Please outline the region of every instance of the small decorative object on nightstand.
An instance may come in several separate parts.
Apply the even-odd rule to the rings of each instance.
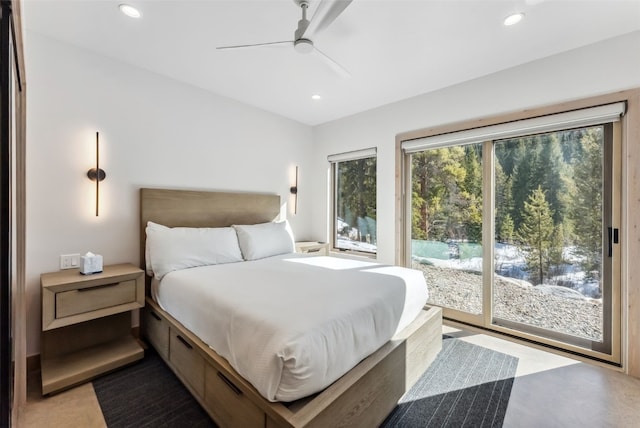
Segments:
[[[103,256],[89,252],[80,257],[80,273],[84,275],[99,273],[103,272]]]
[[[121,366],[143,358],[144,350],[131,333],[131,316],[130,311],[144,306],[144,271],[130,264],[104,266],[103,272],[90,275],[81,275],[77,269],[41,274],[42,299],[41,373],[42,377],[42,394],[49,394],[83,382]]]
[[[301,241],[295,243],[296,252],[303,253],[310,255],[320,255],[325,256],[329,255],[329,247],[328,243],[315,241]]]

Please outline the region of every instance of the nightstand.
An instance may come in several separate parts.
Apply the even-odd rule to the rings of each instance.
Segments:
[[[42,303],[41,370],[43,395],[58,391],[83,382],[119,367],[143,358],[144,350],[131,333],[131,310],[143,307],[145,299],[144,271],[130,264],[106,265],[102,273],[83,275],[76,269],[41,274]]]
[[[301,241],[295,243],[295,248],[296,252],[303,253],[310,255],[320,255],[325,256],[329,254],[329,247],[328,243],[313,241]]]

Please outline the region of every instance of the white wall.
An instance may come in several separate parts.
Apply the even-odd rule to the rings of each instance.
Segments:
[[[395,234],[394,195],[395,178],[394,151],[396,133],[566,101],[640,86],[640,32],[616,38],[339,120],[312,128],[198,89],[28,32],[26,45],[27,75],[27,315],[28,355],[39,353],[40,317],[40,273],[57,270],[59,254],[95,251],[105,256],[105,263],[138,262],[138,188],[143,186],[249,191],[279,193],[287,203],[294,165],[300,165],[298,215],[289,217],[297,237],[328,240],[327,154],[375,146],[378,150],[378,259],[386,263],[394,263]],[[101,215],[94,217],[94,184],[85,177],[94,160],[95,130],[101,133],[101,164],[108,174],[101,188]]]
[[[290,202],[289,189],[296,165],[300,165],[298,215],[287,215],[297,236],[304,238],[310,236],[311,202],[308,182],[312,139],[311,127],[82,50],[28,31],[26,40],[27,98],[27,355],[38,354],[41,323],[39,277],[41,273],[58,270],[60,254],[94,251],[103,255],[106,264],[126,262],[139,264],[138,231],[138,187],[161,187],[249,191],[281,194],[283,202]],[[95,185],[85,175],[95,162],[95,131],[100,131],[100,160],[107,177],[101,184],[100,217],[94,217]]]
[[[313,182],[313,238],[328,241],[328,196],[326,179],[329,168],[326,155],[376,146],[378,150],[377,172],[378,260],[387,263],[395,263],[395,137],[399,133],[451,123],[588,97],[640,86],[640,31],[533,62],[437,91],[419,96],[315,127],[313,151],[313,176],[322,178]]]

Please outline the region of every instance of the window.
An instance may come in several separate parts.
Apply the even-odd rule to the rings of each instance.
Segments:
[[[402,141],[404,176],[405,202],[405,257],[406,264],[423,272],[430,287],[429,303],[443,307],[445,317],[523,337],[615,363],[620,363],[620,249],[618,245],[620,178],[620,119],[626,110],[623,102]]]
[[[427,276],[434,276],[428,281],[429,293],[429,303],[481,315],[483,294],[480,286],[471,287],[464,293],[451,292],[452,282],[463,281],[468,284],[478,284],[483,265],[482,240],[482,144],[471,144],[464,146],[453,146],[421,151],[411,155],[412,206],[412,225],[411,230],[413,267],[423,272]],[[466,274],[471,277],[462,279]]]
[[[377,250],[376,201],[377,196],[376,173],[377,162],[376,148],[328,156],[332,169],[333,216],[332,221],[333,238],[332,245],[335,250],[357,252],[371,254],[376,254]]]

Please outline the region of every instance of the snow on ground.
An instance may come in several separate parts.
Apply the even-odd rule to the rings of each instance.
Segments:
[[[357,240],[352,240],[342,236],[337,237],[336,247],[342,249],[360,251],[365,252],[376,253],[377,249],[376,245],[365,242],[355,241]]]
[[[580,265],[581,257],[576,254],[574,247],[568,247],[562,252],[567,263],[555,269],[554,274],[545,280],[544,287],[545,292],[556,295],[565,295],[569,298],[601,298],[599,279],[588,278],[585,272],[581,270]],[[431,241],[421,241],[413,240],[413,260],[419,263],[444,268],[473,272],[482,272],[482,257],[463,257],[464,251],[451,249],[463,244],[452,242],[446,243]],[[494,250],[495,262],[495,273],[506,279],[517,279],[525,281],[531,286],[524,256],[517,246],[501,243],[497,243]],[[478,251],[466,251],[473,253],[479,252],[480,245],[476,245]],[[473,244],[463,243],[467,247],[475,245]]]

